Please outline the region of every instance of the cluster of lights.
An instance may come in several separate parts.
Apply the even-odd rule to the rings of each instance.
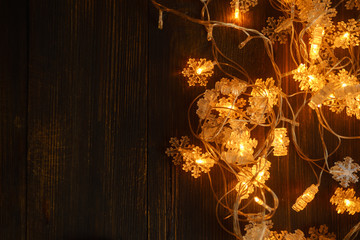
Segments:
[[[290,141],[287,135],[290,127],[295,150],[301,158],[320,168],[320,175],[316,173],[318,182],[307,188],[302,195],[298,197],[292,208],[296,212],[303,210],[314,198],[319,189],[322,175],[325,171],[330,173],[344,188],[358,181],[356,173],[360,168],[350,157],[346,157],[343,162],[331,162],[334,151],[329,154],[325,141],[321,138],[324,148],[323,167],[315,162],[320,159],[312,159],[303,153],[297,141],[295,128],[301,124],[297,122],[297,117],[306,104],[317,113],[321,129],[325,129],[339,138],[353,139],[357,137],[345,137],[335,133],[324,118],[323,107],[327,107],[332,112],[339,113],[345,110],[348,115],[360,119],[360,82],[357,77],[360,71],[360,55],[354,53],[354,48],[360,45],[360,22],[352,19],[334,24],[333,19],[338,13],[329,0],[270,0],[271,4],[285,15],[276,19],[272,17],[267,19],[268,26],[263,28],[262,33],[254,29],[248,29],[237,24],[210,20],[209,0],[200,0],[204,5],[200,19],[196,19],[152,1],[159,10],[159,26],[163,27],[162,12],[171,12],[190,21],[204,26],[209,40],[213,46],[213,60],[190,58],[182,72],[183,76],[187,79],[189,86],[206,86],[216,66],[230,78],[221,78],[214,87],[209,89],[195,99],[189,109],[195,109],[200,125],[196,128],[190,127],[193,134],[199,141],[203,147],[190,145],[188,137],[172,138],[170,142],[172,146],[165,152],[173,158],[173,162],[182,166],[185,171],[190,171],[193,177],[197,178],[203,173],[210,173],[211,168],[216,165],[233,176],[232,182],[224,182],[227,186],[222,196],[217,196],[219,206],[223,206],[234,219],[234,235],[239,239],[305,239],[304,233],[298,229],[293,233],[283,232],[279,234],[269,230],[272,225],[268,221],[273,215],[278,205],[277,195],[265,184],[270,176],[269,172],[271,163],[268,159],[270,152],[279,157],[287,155]],[[244,69],[221,53],[216,44],[216,37],[213,33],[213,26],[235,29],[246,35],[246,39],[238,45],[240,49],[253,39],[262,39],[269,58],[275,71],[275,75],[264,80],[260,78],[254,81]],[[356,197],[353,189],[344,190],[339,187],[330,201],[335,206],[338,214],[346,212],[353,214],[360,212],[360,200]],[[296,68],[287,73],[282,73],[274,60],[273,45],[288,43],[290,55]],[[241,15],[257,5],[257,0],[231,0],[233,19],[239,19]],[[292,94],[283,92],[281,85],[284,78],[290,76],[299,84],[300,91]],[[303,105],[297,111],[292,108],[289,98],[294,96],[304,96]],[[238,223],[241,216],[251,223],[245,228],[246,234],[242,236]],[[334,235],[327,232],[327,228],[321,226],[321,238],[326,239],[335,239]],[[263,140],[256,138],[253,129],[262,128],[266,134]],[[245,211],[253,204],[260,206],[262,210],[255,213]],[[240,76],[234,76],[224,70],[223,66],[238,70]],[[359,6],[348,0],[345,5],[348,10]],[[349,55],[341,58],[337,56],[339,47]],[[291,116],[285,116],[285,108],[290,109]],[[218,56],[224,56],[224,61],[229,60],[224,63],[219,60]],[[273,198],[267,202],[264,195],[269,195]],[[233,200],[229,200],[229,196],[236,196]],[[272,208],[268,203],[273,202]]]

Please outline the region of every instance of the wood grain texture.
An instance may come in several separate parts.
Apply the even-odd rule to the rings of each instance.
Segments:
[[[31,240],[54,239],[80,240],[141,239],[185,239],[234,239],[217,224],[215,213],[216,204],[206,175],[196,179],[173,165],[164,153],[170,138],[190,135],[186,112],[191,101],[206,89],[202,87],[189,88],[181,73],[189,57],[211,59],[211,45],[206,39],[206,32],[202,27],[168,14],[164,14],[164,30],[157,30],[158,13],[149,1],[85,0],[20,0],[22,1],[0,1],[0,25],[4,35],[0,40],[0,109],[1,113],[0,136],[0,239],[27,239]],[[298,228],[306,232],[309,227],[326,223],[340,240],[358,220],[357,216],[338,215],[329,200],[337,185],[329,175],[324,175],[321,187],[316,199],[300,214],[290,210],[296,199],[308,186],[316,181],[308,164],[297,157],[292,145],[288,157],[272,158],[271,179],[267,182],[279,196],[280,206],[274,218],[274,230],[293,230]],[[255,40],[240,51],[237,46],[245,37],[237,32],[215,29],[214,34],[221,50],[247,69],[252,79],[274,76],[260,41]],[[301,124],[297,131],[297,138],[305,153],[317,158],[322,154],[315,114],[307,107],[298,118]],[[345,135],[360,135],[359,121],[342,114],[338,115],[325,111],[329,124],[338,132]],[[253,11],[241,17],[240,25],[261,30],[267,17],[274,14],[267,3],[261,2]],[[202,3],[188,0],[164,1],[165,4],[195,17],[199,15]],[[342,147],[329,161],[334,162],[350,155],[359,162],[360,156],[358,149],[360,141],[344,141]],[[231,11],[227,1],[211,1],[211,13],[214,19],[227,20]],[[290,59],[283,46],[275,46],[275,57],[284,73],[291,70]],[[298,89],[290,77],[284,81],[282,88],[293,93]],[[211,87],[223,76],[218,70],[207,85]],[[210,174],[214,182],[220,182],[220,172],[215,167]],[[335,147],[337,140],[326,133],[326,141],[331,149]],[[296,110],[301,104],[301,98],[293,98],[292,102]],[[232,229],[231,220],[224,220],[225,227]],[[214,183],[215,192],[221,192],[221,185]],[[260,130],[257,134],[261,137],[266,133]]]
[[[27,126],[26,120],[27,116],[27,12],[27,2],[22,0],[20,1],[0,1],[0,28],[2,32],[2,36],[0,39],[0,136],[0,239],[25,239],[26,225],[26,162],[27,140],[26,136]]]
[[[161,207],[156,213],[149,211],[150,232],[155,239],[234,239],[222,230],[215,220],[215,201],[212,195],[206,175],[194,180],[189,174],[168,165],[171,159],[166,160],[160,155],[167,147],[159,148],[171,138],[190,134],[187,124],[186,113],[189,103],[205,89],[201,87],[188,87],[185,79],[180,75],[189,57],[204,57],[212,59],[210,52],[210,44],[206,40],[206,31],[201,27],[172,15],[164,14],[164,29],[156,33],[157,14],[154,9],[150,21],[150,33],[149,120],[149,208]],[[271,174],[268,184],[279,196],[280,205],[274,217],[274,230],[290,230],[301,229],[306,233],[310,227],[325,224],[329,226],[330,231],[335,232],[339,239],[343,238],[350,229],[358,220],[357,216],[340,215],[336,213],[335,208],[329,201],[338,184],[327,174],[323,177],[319,193],[313,202],[302,212],[296,213],[291,208],[297,197],[316,180],[309,164],[298,157],[293,146],[289,148],[289,156],[280,158],[270,157],[272,163]],[[245,68],[253,79],[274,76],[261,42],[255,40],[242,50],[237,49],[238,44],[245,39],[243,35],[227,30],[214,30],[214,35],[221,50]],[[296,130],[297,140],[305,153],[314,158],[322,156],[323,152],[319,136],[316,116],[310,108],[306,108],[299,116],[300,127]],[[261,30],[267,18],[276,14],[267,3],[259,2],[258,6],[241,18],[240,25]],[[342,134],[349,135],[360,135],[359,127],[354,118],[348,117],[344,114],[338,115],[324,110],[332,126]],[[329,159],[332,164],[348,155],[359,161],[359,154],[357,150],[360,141],[344,141],[342,146],[336,154]],[[192,16],[199,17],[201,4],[186,0],[173,2],[163,1],[165,5],[175,8]],[[231,13],[227,2],[213,1],[209,5],[213,19],[226,21]],[[293,69],[289,55],[285,50],[285,46],[274,46],[275,58],[284,73]],[[283,83],[282,87],[285,91],[294,92],[298,90],[297,84],[289,77]],[[337,139],[326,133],[326,141],[331,151],[336,145]],[[210,88],[223,76],[215,71],[215,76],[210,79],[208,86]],[[301,105],[301,97],[290,99],[296,111]],[[215,168],[212,172],[213,182],[220,181],[220,174]],[[231,230],[231,221],[224,221],[226,226]],[[290,117],[290,110],[285,108],[285,112]],[[354,188],[359,189],[359,183]]]
[[[142,1],[117,1],[113,0],[99,1],[90,0],[82,1],[62,1],[30,0],[30,43],[29,112],[28,198],[27,205],[28,212],[27,231],[27,239],[130,239],[147,239],[147,222],[146,211],[147,205],[146,182],[147,114],[146,104],[147,92],[147,70],[146,66],[147,54],[147,3]]]

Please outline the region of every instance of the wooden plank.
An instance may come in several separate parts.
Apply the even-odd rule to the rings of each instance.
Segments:
[[[146,87],[147,33],[147,4],[140,0],[130,1],[120,1],[110,0],[62,1],[30,0],[30,68],[29,91],[29,120],[28,193],[27,200],[28,216],[27,225],[28,239],[126,239],[130,236],[134,239],[146,239],[147,229],[146,206],[146,162],[147,118],[146,103],[147,91]]]
[[[27,122],[26,124],[27,112],[27,36],[27,1],[23,0],[19,1],[0,1],[0,27],[2,31],[2,36],[0,39],[0,110],[1,115],[0,120],[0,228],[1,239],[26,239],[26,164]]]

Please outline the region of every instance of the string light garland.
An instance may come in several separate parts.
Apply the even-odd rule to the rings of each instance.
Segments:
[[[181,73],[187,78],[189,86],[206,86],[216,67],[226,76],[215,83],[214,88],[208,88],[191,103],[188,113],[196,108],[196,114],[199,120],[199,126],[194,129],[189,118],[190,131],[201,142],[202,146],[191,145],[189,137],[185,136],[180,139],[174,138],[170,140],[171,147],[165,153],[173,159],[174,164],[179,165],[186,171],[190,171],[192,176],[196,178],[210,171],[215,166],[231,175],[236,184],[227,184],[226,190],[222,196],[214,195],[218,200],[216,212],[220,225],[237,239],[265,239],[269,240],[286,239],[335,239],[335,235],[329,232],[325,225],[315,228],[310,228],[308,237],[300,230],[290,233],[286,231],[276,232],[270,230],[273,224],[270,218],[274,215],[279,203],[277,194],[265,184],[270,177],[271,162],[267,158],[272,152],[274,156],[287,156],[289,142],[288,129],[297,154],[303,159],[320,168],[320,175],[315,172],[318,182],[310,185],[292,206],[294,211],[301,211],[315,198],[320,186],[323,173],[328,172],[345,188],[359,180],[356,174],[360,169],[359,165],[350,157],[346,157],[343,162],[333,162],[329,160],[339,147],[342,139],[360,139],[360,136],[343,136],[335,132],[328,123],[322,111],[325,107],[336,114],[345,110],[347,115],[360,119],[360,58],[360,22],[354,19],[334,22],[337,12],[337,8],[356,9],[360,10],[360,2],[356,0],[341,1],[337,4],[333,4],[328,0],[269,0],[271,5],[284,15],[277,18],[269,17],[262,31],[246,28],[235,23],[211,20],[209,8],[210,0],[199,0],[203,7],[199,18],[194,18],[174,9],[169,8],[152,0],[153,5],[159,10],[159,29],[163,28],[163,13],[168,12],[203,26],[207,33],[207,39],[212,44],[213,60],[189,58],[187,65]],[[274,71],[274,75],[266,78],[253,80],[243,67],[223,54],[217,46],[216,38],[213,34],[213,28],[233,29],[245,35],[246,39],[238,45],[240,49],[254,39],[261,39]],[[305,107],[310,107],[315,112],[319,122],[319,129],[324,156],[320,159],[312,159],[303,152],[297,141],[295,128],[299,126],[298,115]],[[353,214],[360,212],[360,200],[356,197],[353,189],[338,188],[330,200],[339,214],[346,212]],[[295,68],[288,72],[281,72],[274,58],[273,44],[286,44]],[[239,19],[240,14],[247,12],[257,5],[257,0],[232,0],[229,5],[233,10],[233,19]],[[219,205],[233,218],[233,230],[226,229],[218,218]],[[301,91],[291,94],[283,91],[281,84],[288,76],[292,76],[294,84],[298,84]],[[325,129],[339,140],[339,144],[330,152],[325,142],[323,133]],[[298,109],[293,109],[289,99],[294,96],[304,96],[303,103]],[[345,236],[346,240],[357,235],[360,230],[360,222]],[[260,128],[267,134],[263,139],[257,139],[253,131]],[[243,232],[240,228],[239,220],[249,221]],[[237,73],[224,70],[224,66],[234,69]],[[286,116],[284,109],[289,109],[290,116]],[[323,160],[323,165],[316,163]]]

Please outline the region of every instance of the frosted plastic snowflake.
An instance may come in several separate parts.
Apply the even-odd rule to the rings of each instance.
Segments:
[[[176,165],[180,165],[182,162],[182,156],[181,152],[184,151],[182,150],[189,147],[189,138],[186,136],[182,136],[180,140],[176,138],[171,138],[170,141],[169,141],[172,147],[166,149],[166,152],[164,153],[168,154],[166,155],[173,158],[173,163]]]
[[[315,227],[311,227],[309,230],[310,237],[305,237],[305,233],[298,229],[293,233],[290,233],[286,231],[282,231],[279,233],[272,231],[270,236],[267,240],[335,240],[337,236],[333,233],[328,233],[328,229],[326,225],[321,225],[319,229]]]
[[[267,115],[267,114],[270,110],[270,108],[268,106],[268,98],[266,97],[258,96],[256,97],[250,97],[249,100],[250,106],[246,109],[246,113],[249,115],[251,123],[257,123],[255,124],[263,123],[265,122]]]
[[[353,159],[350,157],[345,157],[343,162],[338,161],[335,164],[330,170],[330,172],[335,180],[340,182],[340,185],[346,188],[349,186],[349,183],[355,183],[358,181],[358,177],[354,174],[360,170],[360,166],[356,163],[352,163]]]
[[[346,7],[346,9],[351,10],[354,8],[357,8],[355,9],[360,10],[360,1],[358,0],[348,0],[345,5]]]
[[[213,90],[206,90],[204,94],[204,97],[199,99],[198,103],[197,101],[198,108],[196,112],[196,113],[200,119],[205,119],[206,117],[210,112],[211,108],[215,106],[219,94],[216,90],[212,89]]]
[[[291,19],[284,19],[286,18],[281,16],[278,20],[273,17],[269,17],[266,22],[268,26],[263,28],[262,33],[266,36],[274,43],[274,42],[279,40],[280,44],[284,44],[287,42],[289,34],[291,33],[291,29],[292,23]]]
[[[346,190],[339,187],[338,187],[333,195],[330,200],[331,203],[336,206],[336,210],[338,214],[343,214],[346,210],[349,214],[353,215],[356,213],[360,212],[360,199],[357,197],[355,197],[355,193],[354,189],[350,188],[345,191]]]
[[[245,240],[264,239],[269,239],[271,233],[270,229],[273,227],[273,223],[270,219],[269,221],[264,221],[260,223],[250,222],[250,224],[246,225],[245,228],[246,233],[243,239]]]
[[[215,162],[209,153],[202,153],[202,149],[200,147],[196,146],[190,150],[186,150],[182,151],[182,154],[184,159],[183,170],[187,172],[191,171],[193,177],[196,178],[200,176],[201,172],[208,173],[213,166]]]
[[[231,129],[227,126],[225,126],[221,129],[220,130],[221,125],[224,120],[225,119],[217,117],[213,114],[209,114],[203,123],[201,127],[202,128],[202,132],[200,133],[200,137],[205,140],[209,142],[216,142],[220,144],[221,144],[228,139],[231,133]]]
[[[360,119],[360,95],[355,93],[356,94],[351,94],[346,92],[341,95],[335,97],[335,95],[331,94],[328,99],[324,102],[324,105],[328,106],[330,110],[336,113],[341,113],[346,107],[346,113],[349,117],[355,115],[357,119]],[[338,91],[348,86],[353,86],[359,84],[357,78],[344,69],[342,69],[336,74],[332,73],[327,76],[330,85],[331,83],[334,87],[334,91]]]
[[[356,95],[358,96],[352,97],[350,96],[346,98],[346,114],[349,116],[353,116],[354,114],[356,118],[359,119],[360,119],[360,95]]]
[[[303,232],[301,230],[297,229],[294,233],[286,233],[284,236],[284,240],[306,240],[305,236]]]
[[[220,93],[224,95],[228,95],[232,94],[234,96],[238,96],[246,90],[247,86],[247,84],[239,81],[238,79],[234,79],[230,80],[226,78],[222,78],[220,81],[216,82],[215,87],[216,90],[222,92]]]
[[[183,69],[182,73],[183,75],[184,76],[188,78],[188,82],[189,86],[195,86],[196,84],[200,84],[200,86],[206,86],[208,81],[208,77],[212,76],[214,72],[213,70],[214,66],[215,65],[211,62],[213,61],[208,61],[204,58],[202,58],[198,61],[192,58],[190,58],[187,63],[188,67]]]
[[[355,76],[351,74],[347,71],[345,69],[341,69],[337,74],[332,73],[327,76],[328,81],[334,85],[336,89],[337,88],[340,88],[345,86],[354,85],[358,84],[358,80],[357,80],[356,76]]]
[[[328,227],[325,225],[321,225],[318,230],[316,227],[311,227],[309,230],[310,237],[306,239],[311,240],[336,240],[336,235],[333,233],[329,233],[328,231]]]
[[[240,199],[245,199],[249,198],[249,195],[253,193],[255,189],[254,186],[251,181],[253,177],[253,175],[251,172],[251,168],[249,167],[245,167],[240,170],[242,171],[237,174],[238,182],[235,188],[239,195],[240,193]]]
[[[278,87],[274,85],[275,82],[273,78],[267,78],[265,82],[261,79],[257,79],[255,83],[255,85],[251,93],[252,96],[255,97],[259,96],[267,98],[267,102],[269,107],[271,108],[278,103],[278,94],[282,91]]]
[[[237,184],[235,188],[237,192],[241,194],[241,199],[246,199],[248,198],[250,194],[254,192],[255,186],[262,188],[261,184],[265,184],[265,181],[269,179],[270,175],[269,171],[271,164],[271,162],[270,162],[264,158],[258,158],[257,163],[255,164],[251,167],[243,167],[237,176],[239,182]]]
[[[226,142],[225,146],[227,150],[222,153],[222,158],[228,162],[231,163],[243,164],[247,164],[254,161],[253,153],[258,143],[256,139],[250,138],[250,132],[248,128],[244,125],[241,129],[234,130],[231,134],[228,141]]]
[[[264,158],[260,158],[257,160],[257,164],[253,165],[251,169],[251,171],[253,176],[257,175],[256,176],[254,184],[256,186],[260,186],[259,183],[265,184],[263,183],[270,178],[270,175],[269,171],[271,164],[272,163]]]
[[[313,25],[320,25],[324,27],[330,26],[332,22],[332,18],[336,16],[337,11],[333,8],[331,8],[331,1],[329,0],[296,0],[295,3],[298,7],[299,11],[298,17],[304,22],[313,23]]]
[[[300,64],[298,68],[297,69],[293,71],[294,75],[293,77],[295,81],[301,82],[300,83],[300,89],[305,91],[309,91],[310,90],[314,92],[316,92],[321,89],[325,86],[326,82],[325,76],[321,73],[322,66],[318,65],[311,65],[308,69],[304,64]]]
[[[231,3],[230,2],[232,8],[235,8],[235,2],[238,1],[239,1],[239,12],[241,13],[245,13],[249,11],[251,6],[252,7],[253,7],[257,5],[258,4],[258,0],[232,0]]]

